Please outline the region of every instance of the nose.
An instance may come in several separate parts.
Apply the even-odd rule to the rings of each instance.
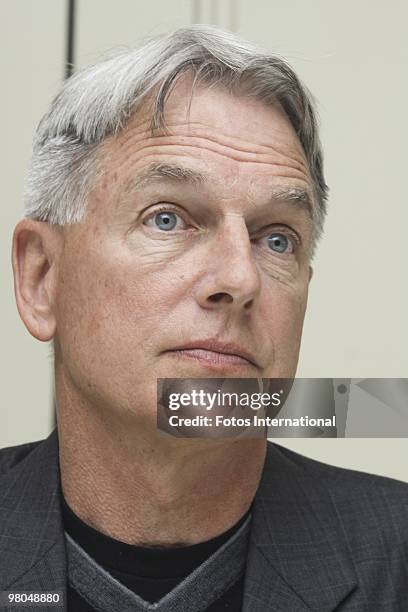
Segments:
[[[201,307],[208,309],[218,309],[227,308],[231,310],[250,312],[260,292],[260,274],[253,257],[253,249],[244,219],[237,215],[229,215],[221,227],[207,245],[208,253],[205,258],[206,268],[200,279],[197,290],[196,298]]]

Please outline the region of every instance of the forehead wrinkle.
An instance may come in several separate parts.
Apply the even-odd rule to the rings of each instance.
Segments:
[[[258,161],[268,163],[270,157],[274,158],[273,164],[279,166],[287,166],[292,163],[294,170],[308,174],[309,170],[308,166],[303,154],[299,151],[299,156],[294,157],[290,154],[281,150],[277,144],[268,146],[253,144],[252,146],[242,147],[237,146],[232,141],[228,142],[226,138],[224,143],[215,137],[205,137],[194,134],[187,135],[176,134],[172,135],[158,136],[136,139],[130,137],[121,143],[122,155],[126,155],[128,151],[132,151],[137,144],[137,152],[153,150],[160,148],[167,150],[172,148],[189,149],[197,149],[200,151],[206,151],[224,156],[237,161],[257,162]],[[111,151],[111,155],[115,155],[116,151]]]
[[[230,157],[237,159],[245,159],[247,153],[249,160],[255,156],[266,157],[271,154],[276,155],[292,163],[294,167],[307,173],[309,169],[303,148],[296,134],[292,133],[287,134],[278,129],[272,132],[271,136],[276,136],[273,140],[268,139],[265,134],[256,142],[248,139],[248,135],[242,136],[226,131],[220,126],[209,125],[198,121],[189,122],[181,121],[166,121],[166,128],[164,132],[160,130],[153,134],[145,126],[145,122],[139,122],[130,125],[118,136],[107,139],[105,145],[114,155],[115,151],[111,148],[117,145],[124,151],[145,142],[141,148],[168,145],[198,146],[198,148],[216,151],[225,148],[230,149]]]
[[[186,125],[180,125],[174,124],[178,129],[173,133],[168,133],[162,136],[169,139],[180,136],[192,139],[197,139],[208,140],[210,143],[231,149],[234,153],[268,154],[271,150],[281,156],[304,168],[308,167],[303,148],[297,136],[290,142],[286,142],[289,136],[279,131],[274,132],[279,137],[275,142],[267,141],[264,136],[262,141],[254,142],[239,136],[236,133],[232,134],[215,129],[214,126],[207,125],[196,122],[191,122]],[[290,150],[285,150],[285,146]],[[169,123],[169,127],[173,125]]]
[[[143,152],[143,156],[158,157],[183,157],[189,159],[196,159],[195,152],[200,152],[207,151],[213,155],[232,160],[244,165],[251,164],[260,166],[264,165],[274,169],[273,176],[277,178],[286,178],[299,179],[307,183],[310,179],[309,174],[295,167],[291,167],[280,160],[270,159],[271,155],[267,155],[253,154],[252,156],[240,157],[226,153],[225,151],[221,152],[214,149],[185,143],[174,145],[166,145],[150,144],[146,143],[143,147],[138,150],[139,155]],[[190,177],[184,176],[180,176],[185,182],[188,178],[190,183],[201,184],[205,182],[209,183],[201,173],[192,169]],[[159,176],[146,177],[145,184],[156,181],[178,177],[170,176],[161,172]],[[140,179],[144,178],[143,176],[144,172],[141,170],[140,175]],[[167,163],[160,160],[153,164]],[[137,174],[135,180],[139,177]]]

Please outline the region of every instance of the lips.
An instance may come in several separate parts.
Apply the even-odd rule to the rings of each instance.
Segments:
[[[259,367],[255,357],[248,351],[239,345],[228,342],[223,342],[213,339],[206,339],[204,340],[198,340],[185,343],[173,348],[168,351],[176,354],[181,357],[185,357],[194,359],[214,365],[247,366],[249,365]]]

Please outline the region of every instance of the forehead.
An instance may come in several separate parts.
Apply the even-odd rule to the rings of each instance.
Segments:
[[[171,173],[161,173],[160,177],[149,171],[159,165],[177,166],[207,177],[206,185],[221,190],[239,190],[246,189],[248,194],[261,192],[263,186],[270,191],[271,187],[302,190],[312,200],[311,182],[307,162],[301,145],[292,125],[280,105],[268,106],[248,96],[233,94],[220,87],[196,86],[192,92],[191,82],[187,78],[180,81],[169,96],[165,108],[165,129],[151,132],[151,113],[147,104],[143,111],[136,114],[118,136],[107,139],[102,146],[102,159],[107,175],[114,176],[117,183],[127,191],[150,184],[142,178],[171,178]],[[186,173],[180,178],[189,178]]]
[[[189,77],[185,76],[177,84],[169,96],[165,108],[165,122],[168,127],[184,124],[192,129],[199,126],[209,129],[217,130],[220,136],[228,137],[240,148],[238,143],[242,140],[242,150],[248,144],[263,146],[275,144],[280,141],[284,144],[302,152],[302,148],[292,125],[278,101],[272,105],[267,105],[243,90],[231,92],[221,85],[192,84]],[[136,116],[129,127],[138,123]]]
[[[200,130],[214,131],[221,138],[226,138],[226,143],[236,147],[238,153],[254,147],[254,153],[262,154],[262,148],[282,146],[286,150],[305,158],[302,146],[289,119],[278,101],[273,105],[267,105],[243,92],[231,93],[221,86],[192,85],[191,78],[186,75],[179,80],[166,101],[164,114],[167,133],[192,134]],[[119,136],[113,139],[107,139],[107,143],[121,146],[132,136],[151,135],[150,126],[152,115],[152,100],[149,100],[130,120]],[[155,134],[156,139],[163,135],[163,131],[157,130]]]

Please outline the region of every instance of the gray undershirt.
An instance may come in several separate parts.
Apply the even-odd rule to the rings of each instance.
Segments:
[[[251,514],[237,532],[214,553],[158,602],[153,603],[147,602],[123,585],[98,564],[65,532],[66,541],[69,583],[90,605],[101,612],[152,612],[197,612],[204,611],[211,604],[222,596],[245,572],[246,558],[249,539]]]

